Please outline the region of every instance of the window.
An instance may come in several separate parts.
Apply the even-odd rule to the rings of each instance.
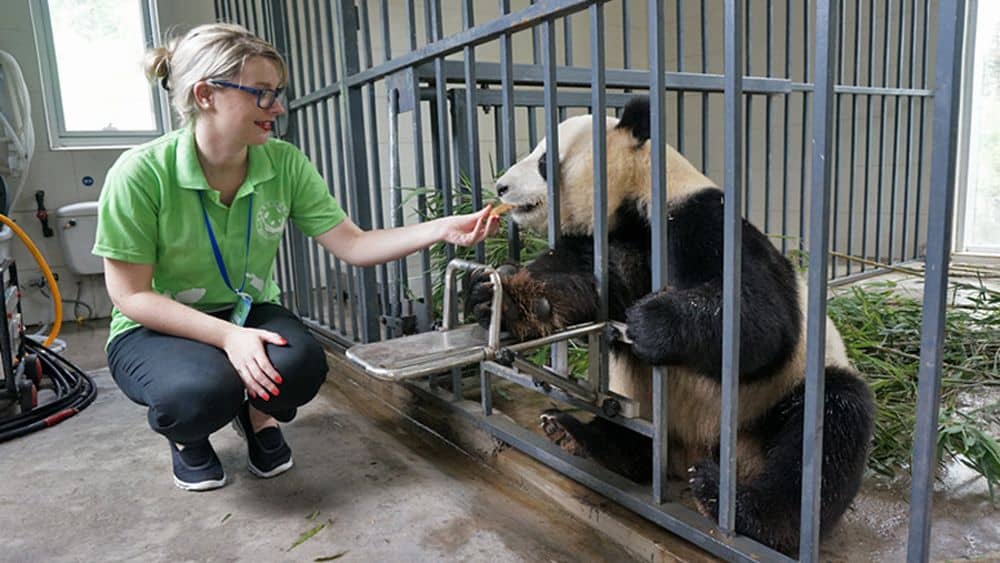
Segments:
[[[959,194],[964,197],[964,205],[958,205],[958,251],[976,253],[1000,255],[1000,120],[995,118],[1000,112],[1000,2],[980,0],[975,13],[969,15],[970,29],[968,48],[972,56],[966,67],[967,75],[964,102],[966,108],[965,121],[969,131],[967,153],[963,156],[967,161],[964,180],[965,190]]]
[[[32,0],[32,17],[41,69],[50,142],[51,148],[132,146],[161,135],[167,129],[166,98],[144,75],[142,65],[144,52],[158,34],[155,0]]]

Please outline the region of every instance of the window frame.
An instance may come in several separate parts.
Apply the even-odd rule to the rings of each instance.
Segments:
[[[977,245],[970,242],[968,230],[971,226],[968,216],[969,206],[971,166],[974,162],[972,132],[974,125],[972,121],[974,107],[976,47],[978,31],[979,1],[973,0],[967,4],[965,27],[966,31],[964,40],[962,89],[959,113],[959,144],[956,162],[956,194],[953,212],[953,234],[952,253],[968,257],[984,257],[992,261],[1000,256],[1000,250],[992,246]]]
[[[154,83],[149,83],[155,128],[148,130],[118,131],[68,131],[66,127],[50,14],[47,0],[30,0],[31,16],[41,76],[42,94],[50,146],[51,150],[98,148],[106,149],[127,148],[155,139],[170,129],[169,105],[165,93]],[[134,0],[140,3],[145,45],[159,45],[159,26],[156,0]]]

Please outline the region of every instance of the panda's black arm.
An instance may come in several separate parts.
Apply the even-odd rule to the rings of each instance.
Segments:
[[[671,208],[669,243],[668,287],[644,297],[627,311],[627,320],[634,353],[653,365],[684,365],[713,378],[720,378],[722,345],[722,204],[718,191],[710,190]],[[799,342],[800,324],[797,278],[790,264],[761,232],[745,221],[742,232],[741,341],[740,374],[744,382],[770,374],[790,358]]]
[[[565,327],[595,319],[598,307],[597,289],[593,273],[592,237],[575,235],[563,237],[556,248],[546,251],[522,268],[502,273],[504,296],[502,320],[503,328],[524,339],[552,333]],[[623,283],[621,256],[640,256],[645,261],[645,254],[623,246],[622,242],[615,240],[610,243],[609,275],[612,318],[623,320],[626,307],[638,296],[648,292],[648,266],[636,266],[631,268],[642,273],[631,280],[636,289]],[[486,276],[473,275],[469,303],[470,308],[480,324],[487,325],[491,314],[490,305],[493,289]]]
[[[592,237],[576,235],[563,238],[555,249],[546,252],[527,265],[526,269],[534,279],[544,282],[550,300],[558,304],[554,307],[568,326],[596,319],[599,302],[594,270]],[[650,232],[644,223],[635,228],[616,230],[609,239],[607,272],[609,288],[609,317],[624,322],[626,309],[639,298],[648,293],[650,286],[649,251]]]

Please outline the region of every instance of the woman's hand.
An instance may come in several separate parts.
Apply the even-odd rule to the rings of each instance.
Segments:
[[[277,396],[279,392],[277,385],[282,383],[282,379],[271,363],[265,352],[264,343],[269,343],[280,346],[287,346],[287,341],[277,333],[259,329],[237,327],[225,337],[223,348],[246,388],[251,397],[258,396],[266,401],[272,396]]]
[[[491,215],[492,204],[475,213],[448,217],[441,219],[444,224],[444,232],[441,240],[445,242],[462,246],[474,246],[486,238],[495,234],[499,228],[500,222],[499,216]]]

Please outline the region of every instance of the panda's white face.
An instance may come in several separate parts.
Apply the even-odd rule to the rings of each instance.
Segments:
[[[567,234],[592,234],[594,222],[593,153],[592,115],[570,117],[559,125],[559,181],[561,230]],[[607,202],[609,229],[614,229],[615,213],[628,199],[649,213],[650,209],[650,146],[646,138],[635,136],[635,132],[627,127],[620,127],[618,118],[606,117]],[[496,190],[502,201],[515,206],[511,213],[513,220],[524,227],[544,233],[549,212],[547,184],[545,173],[547,159],[551,157],[546,140],[542,140],[530,154],[507,170],[496,182]],[[674,199],[715,184],[668,144],[666,158],[669,197]]]
[[[593,225],[593,169],[592,146],[592,115],[570,117],[560,124],[558,129],[559,151],[560,218],[564,232],[591,232]],[[529,155],[512,166],[496,182],[496,189],[503,202],[515,205],[510,215],[519,225],[544,233],[549,212],[546,173],[546,160],[552,156],[548,150],[547,143],[544,138]],[[623,163],[629,153],[634,152],[635,143],[631,143],[631,147],[625,147],[627,135],[612,133],[618,120],[609,116],[606,121],[608,132],[607,152],[609,165],[608,184],[611,193],[614,186],[622,184],[621,178],[611,172],[612,162]],[[614,208],[614,204],[609,201],[609,208]]]

